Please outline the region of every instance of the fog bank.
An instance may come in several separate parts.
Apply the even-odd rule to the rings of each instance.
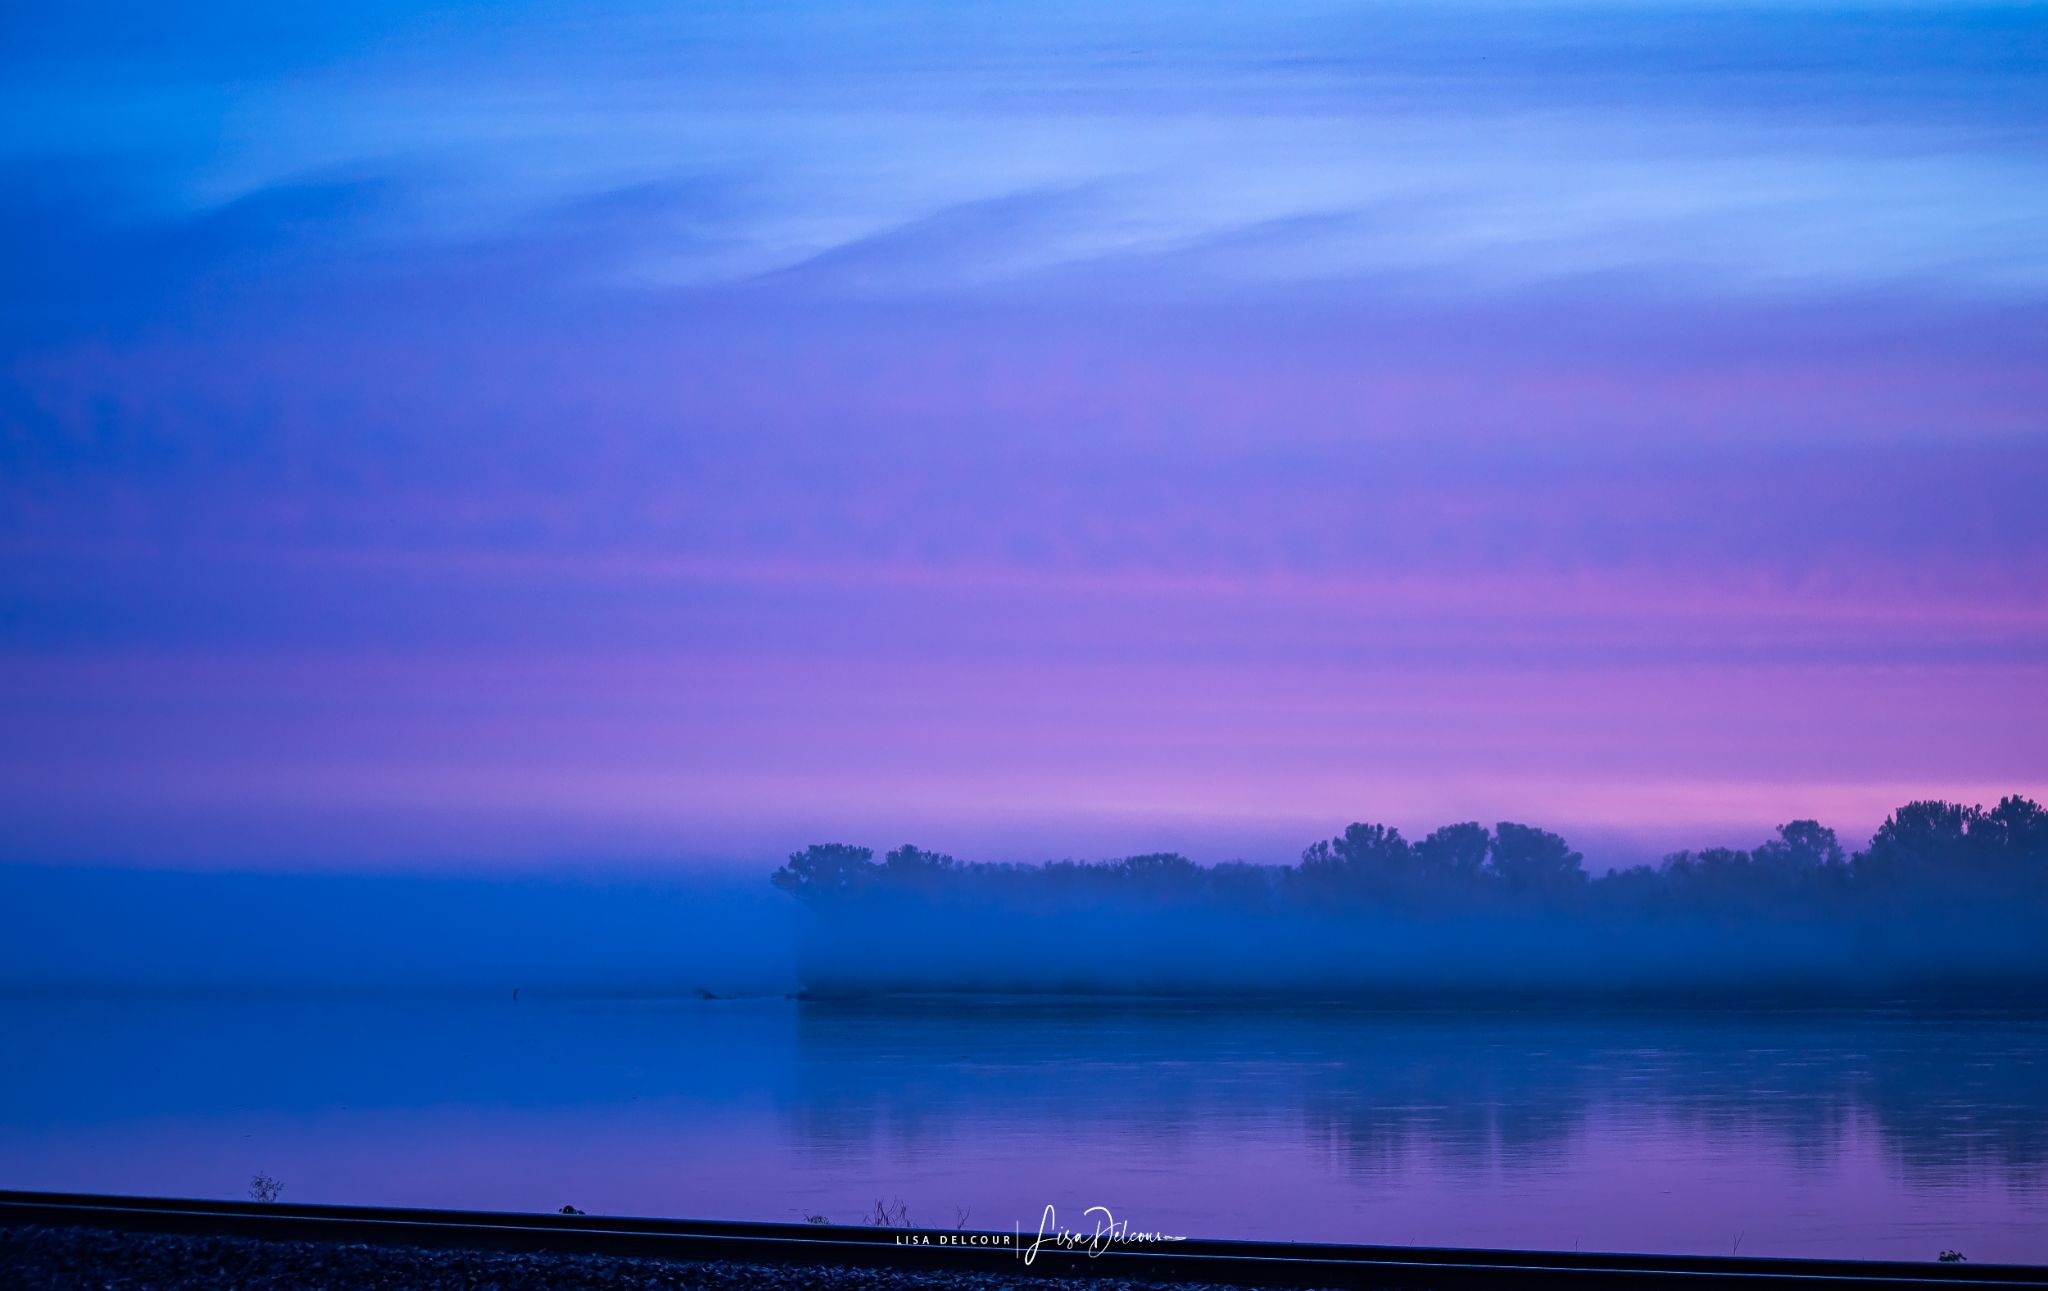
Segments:
[[[1536,996],[1716,997],[2048,996],[2048,814],[2026,797],[2008,796],[1991,809],[1927,800],[1899,807],[1864,851],[1846,855],[1833,831],[1811,820],[1791,821],[1754,849],[1709,848],[1594,877],[1563,836],[1514,822],[1449,824],[1412,843],[1395,828],[1361,822],[1304,849],[1297,866],[1200,865],[1170,852],[1096,863],[972,864],[906,844],[877,862],[868,848],[826,843],[792,855],[773,880],[808,909],[799,973],[811,994],[833,996],[934,992],[1328,995],[1373,998]]]
[[[758,878],[587,874],[573,876],[423,877],[383,874],[203,873],[17,866],[0,867],[0,990],[181,990],[245,992],[325,990],[590,992],[640,994],[781,994],[793,988],[793,910]]]

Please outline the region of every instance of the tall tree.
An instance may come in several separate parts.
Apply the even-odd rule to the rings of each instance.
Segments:
[[[844,844],[813,844],[790,855],[787,862],[772,875],[771,880],[775,887],[814,904],[851,895],[869,888],[877,880],[879,868],[873,862],[873,849]]]
[[[1518,893],[1553,894],[1573,890],[1587,881],[1582,855],[1571,848],[1561,836],[1537,828],[1509,822],[1501,822],[1496,826],[1491,861],[1492,868],[1510,890]]]

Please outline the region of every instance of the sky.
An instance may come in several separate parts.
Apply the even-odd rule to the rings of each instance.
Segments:
[[[1857,842],[1902,801],[2048,791],[2048,5],[1780,1],[1371,4],[392,4],[74,4],[0,18],[0,861],[293,870],[765,866],[810,842],[917,843],[991,861],[1160,850],[1278,862],[1348,822],[1530,821],[1565,832],[1598,867],[1685,846],[1755,843],[1780,821],[1815,816]]]

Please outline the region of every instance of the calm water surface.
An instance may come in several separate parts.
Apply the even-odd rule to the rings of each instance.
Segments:
[[[1954,1247],[1976,1260],[2048,1261],[2048,1016],[2035,1012],[1376,1012],[1344,1008],[991,1001],[844,1005],[774,1001],[490,1000],[486,1001],[0,1000],[0,1186],[237,1197],[257,1169],[281,1179],[287,1200],[487,1207],[790,1220],[813,1212],[850,1223],[879,1198],[904,1201],[915,1223],[1034,1229],[1048,1203],[1065,1223],[1097,1204],[1138,1228],[1196,1235],[1751,1254],[1824,1254],[1924,1259]]]

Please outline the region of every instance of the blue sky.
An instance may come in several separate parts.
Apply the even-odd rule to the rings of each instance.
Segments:
[[[1017,858],[1168,847],[1269,860],[1347,820],[1537,819],[1622,860],[1817,814],[1855,835],[1911,795],[1980,797],[2048,786],[2044,292],[2048,292],[2048,9],[2038,5],[355,5],[343,11],[89,5],[10,15],[0,39],[0,427],[2,850],[13,857],[299,865],[762,857],[829,835]]]

